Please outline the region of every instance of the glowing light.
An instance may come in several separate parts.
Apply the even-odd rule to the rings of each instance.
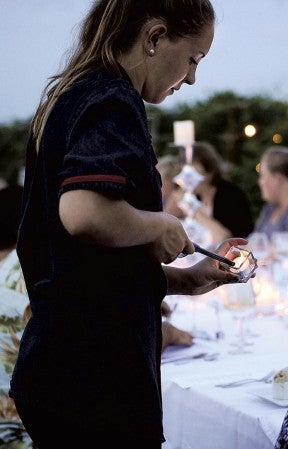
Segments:
[[[256,135],[257,131],[256,127],[254,125],[250,124],[248,125],[246,125],[244,129],[244,132],[247,137],[252,137]]]
[[[176,121],[173,123],[174,139],[174,144],[180,146],[193,145],[193,144],[195,140],[195,131],[194,122],[191,120],[186,120],[182,121]]]
[[[276,133],[275,133],[272,138],[273,142],[276,144],[281,144],[283,140],[282,136],[280,134]]]

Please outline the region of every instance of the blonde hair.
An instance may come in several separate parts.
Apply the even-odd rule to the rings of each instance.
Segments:
[[[168,31],[167,35],[171,40],[188,35],[201,35],[206,25],[213,25],[215,21],[215,13],[212,5],[209,0],[99,0],[94,2],[82,24],[78,44],[67,63],[63,71],[51,77],[43,93],[37,110],[31,124],[33,134],[36,139],[38,151],[46,121],[58,98],[71,87],[74,82],[84,75],[100,68],[104,68],[121,76],[117,59],[121,53],[129,51],[135,42],[144,24],[152,17],[159,17],[166,21]]]
[[[158,159],[157,168],[161,175],[161,178],[166,180],[169,181],[173,182],[173,180],[180,172],[183,165],[180,160],[179,157],[171,155],[165,155]]]

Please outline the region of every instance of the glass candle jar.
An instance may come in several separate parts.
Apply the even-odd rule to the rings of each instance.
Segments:
[[[253,256],[252,252],[242,248],[233,245],[225,255],[226,258],[234,261],[234,266],[232,267],[225,263],[221,263],[223,267],[231,272],[240,275],[240,282],[247,282],[251,277],[257,268],[257,259]]]

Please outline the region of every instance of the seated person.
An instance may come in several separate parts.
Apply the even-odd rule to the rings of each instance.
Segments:
[[[275,445],[275,449],[288,449],[288,412],[287,412],[284,418],[281,428],[280,432]]]
[[[265,232],[270,237],[273,232],[288,231],[288,147],[275,145],[270,147],[262,154],[260,162],[259,178],[258,182],[260,189],[262,199],[266,202],[263,207],[256,222],[254,232]]]
[[[163,209],[164,211],[173,215],[180,219],[185,217],[183,210],[179,206],[179,202],[182,198],[183,192],[179,186],[174,182],[174,178],[178,175],[182,168],[182,165],[179,158],[176,156],[171,155],[167,155],[162,157],[158,161],[157,168],[161,176],[162,182],[162,193]]]
[[[17,237],[20,217],[20,210],[22,198],[23,187],[16,185],[8,185],[0,190],[0,208],[1,212],[0,215],[0,261],[6,257],[16,246]]]
[[[246,237],[252,232],[254,225],[248,200],[244,191],[225,177],[220,156],[218,155],[213,146],[205,142],[194,142],[193,147],[192,164],[199,173],[205,176],[205,179],[196,186],[194,193],[202,203],[195,213],[194,218],[211,231],[214,245],[219,242],[230,237]]]
[[[192,346],[193,342],[193,336],[188,332],[180,329],[176,327],[171,323],[165,320],[162,324],[162,351],[167,347],[171,345],[177,345]]]
[[[162,352],[168,345],[180,345],[191,346],[193,343],[193,336],[188,332],[180,329],[176,327],[168,321],[162,321]],[[170,317],[172,313],[171,309],[166,301],[162,301],[161,308],[162,316],[166,317]]]
[[[18,291],[22,293],[26,294],[26,289],[16,250],[16,246],[18,231],[20,220],[20,211],[23,191],[23,187],[19,185],[7,185],[0,190],[0,247],[0,284]]]

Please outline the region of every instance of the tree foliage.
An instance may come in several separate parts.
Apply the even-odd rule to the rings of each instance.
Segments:
[[[25,149],[28,138],[29,122],[16,121],[11,124],[0,125],[0,178],[6,180],[9,184],[13,184],[17,183],[19,173],[24,164],[24,159]]]

